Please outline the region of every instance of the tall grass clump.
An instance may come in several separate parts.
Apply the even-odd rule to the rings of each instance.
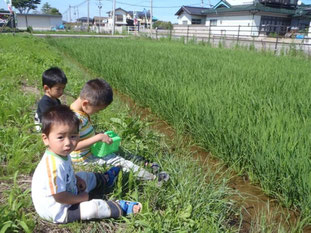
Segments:
[[[156,113],[176,127],[183,128],[185,133],[189,133],[202,145],[211,152],[236,168],[247,172],[253,181],[259,181],[263,189],[269,194],[278,197],[285,206],[298,206],[306,216],[311,213],[311,140],[310,88],[311,84],[310,61],[297,57],[286,56],[276,57],[269,53],[260,53],[238,49],[230,50],[168,42],[127,39],[118,40],[104,39],[51,39],[50,43],[69,54],[81,63],[106,79],[114,86],[130,95],[142,104],[149,107]]]

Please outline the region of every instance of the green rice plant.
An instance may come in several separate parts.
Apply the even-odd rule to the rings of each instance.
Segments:
[[[23,208],[31,205],[30,189],[23,191],[17,183],[18,170],[13,177],[13,185],[9,191],[5,192],[5,196],[7,196],[7,202],[1,204],[0,213],[0,233],[11,232],[21,232],[21,231],[29,233],[34,229],[35,223],[32,217],[31,213],[27,213]]]
[[[182,129],[184,133],[192,135],[198,143],[229,164],[234,164],[235,168],[248,173],[253,182],[259,182],[266,193],[278,197],[285,206],[298,206],[307,217],[311,211],[311,185],[310,181],[311,167],[309,156],[311,145],[310,135],[311,119],[309,110],[311,103],[309,90],[311,79],[309,70],[310,61],[301,57],[283,56],[277,57],[270,53],[261,53],[237,49],[231,50],[227,49],[206,47],[169,42],[126,39],[120,40],[86,39],[52,39],[48,42],[68,54],[100,76],[105,78],[116,88],[128,94],[142,105],[147,106],[155,113],[177,128]]]

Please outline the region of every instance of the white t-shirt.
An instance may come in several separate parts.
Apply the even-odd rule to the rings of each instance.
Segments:
[[[46,220],[51,221],[55,223],[63,223],[67,221],[67,210],[72,205],[57,203],[52,195],[58,193],[66,191],[78,195],[78,190],[76,184],[76,179],[74,171],[71,162],[70,156],[64,157],[57,155],[47,149],[36,169],[33,176],[32,181],[32,185],[31,189],[32,193],[32,199],[36,210],[40,217]]]

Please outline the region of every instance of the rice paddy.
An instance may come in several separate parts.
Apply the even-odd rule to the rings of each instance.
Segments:
[[[186,134],[192,135],[196,142],[237,170],[247,173],[253,182],[259,182],[265,193],[278,198],[286,207],[298,207],[306,217],[311,213],[311,134],[311,104],[310,91],[311,83],[310,60],[301,57],[285,56],[277,57],[270,53],[261,53],[239,49],[230,50],[200,45],[185,45],[177,42],[128,39],[113,40],[105,39],[49,39],[49,43],[73,57],[79,62],[143,105],[149,107],[155,113]]]

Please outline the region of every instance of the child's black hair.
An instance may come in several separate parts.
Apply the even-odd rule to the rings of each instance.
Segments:
[[[52,67],[42,73],[42,84],[43,86],[46,85],[50,88],[57,84],[67,84],[67,78],[65,74],[60,68],[56,67]]]
[[[84,99],[89,101],[90,105],[95,106],[108,106],[113,100],[113,92],[111,87],[105,80],[101,79],[92,79],[94,80],[90,80],[85,84],[80,93],[80,99]]]
[[[48,111],[43,114],[42,119],[42,133],[43,133],[48,136],[50,133],[51,129],[54,124],[63,124],[71,126],[77,128],[77,134],[79,131],[79,120],[75,113],[67,106],[65,105],[60,105],[52,107],[48,110]]]

